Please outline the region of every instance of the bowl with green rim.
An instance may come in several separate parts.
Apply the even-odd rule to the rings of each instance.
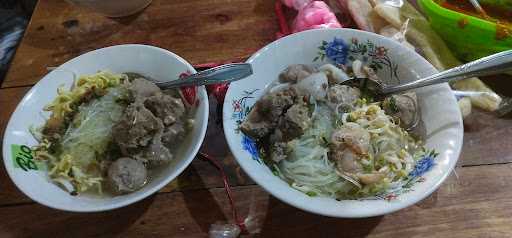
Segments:
[[[503,51],[512,49],[512,24],[506,25],[497,23],[448,9],[443,7],[433,0],[417,0],[418,4],[428,19],[432,27],[443,39],[456,55],[459,59],[469,61],[477,59],[492,54]]]

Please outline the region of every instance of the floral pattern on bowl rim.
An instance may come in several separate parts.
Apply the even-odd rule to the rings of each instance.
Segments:
[[[369,40],[362,44],[357,38],[351,38],[351,44],[346,44],[343,39],[335,37],[331,42],[322,41],[322,45],[318,47],[319,51],[317,56],[311,62],[324,61],[328,61],[338,67],[345,66],[356,60],[360,60],[369,66],[376,72],[385,68],[390,72],[390,76],[396,83],[400,82],[397,71],[398,65],[393,62],[388,55],[388,49],[382,46],[378,46]],[[437,154],[433,149],[424,156],[424,157],[417,161],[415,168],[411,171],[406,179],[397,183],[391,187],[384,193],[369,197],[359,198],[358,201],[371,200],[384,200],[389,201],[397,199],[400,195],[412,191],[413,184],[424,182],[425,178],[421,176],[430,170],[434,167]],[[233,112],[231,117],[235,122],[237,129],[253,107],[249,105],[248,100],[255,100],[251,105],[256,101],[256,97],[252,95],[259,90],[257,89],[244,90],[240,98],[236,99],[231,102]],[[238,129],[234,132],[241,135],[242,148],[250,154],[253,160],[261,164],[265,164],[262,160],[259,150],[255,141],[251,138],[244,134]]]
[[[389,77],[393,80],[387,83],[401,83],[398,74],[398,64],[391,60],[388,54],[389,49],[383,46],[378,45],[369,40],[363,42],[354,37],[351,39],[350,43],[346,43],[343,39],[335,37],[332,41],[322,41],[321,45],[318,48],[318,55],[312,60],[314,62],[327,60],[337,66],[346,65],[350,65],[353,61],[358,60],[362,61],[366,65],[367,65],[376,72],[384,69],[389,72]]]
[[[236,100],[232,100],[232,105],[233,111],[232,118],[235,122],[237,128],[238,128],[245,118],[249,113],[251,111],[252,107],[247,106],[247,101],[256,98],[252,95],[259,90],[257,89],[252,90],[244,91],[242,97]],[[236,133],[240,133],[242,136],[242,143],[243,149],[250,153],[251,157],[256,161],[261,164],[262,163],[257,146],[254,140],[242,133],[237,129]]]

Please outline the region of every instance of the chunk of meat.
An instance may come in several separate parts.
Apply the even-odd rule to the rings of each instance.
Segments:
[[[278,124],[278,128],[282,131],[282,141],[289,141],[300,136],[303,133],[297,125],[288,121],[283,117],[280,117],[279,120]]]
[[[369,132],[359,127],[346,125],[343,125],[341,128],[333,132],[331,139],[333,150],[343,150],[347,148],[360,155],[367,155],[370,145],[370,136]]]
[[[240,130],[245,134],[255,139],[260,139],[264,137],[270,133],[272,128],[270,123],[267,123],[269,122],[263,120],[259,121],[249,120],[245,120],[240,126]]]
[[[146,108],[140,103],[133,103],[126,108],[123,118],[113,127],[113,137],[115,141],[119,146],[121,150],[125,154],[132,154],[140,147],[144,147],[148,146],[154,136],[158,133],[162,133],[164,128],[162,122],[152,114],[152,112]]]
[[[383,108],[386,113],[391,116],[398,121],[400,126],[405,129],[408,129],[415,126],[418,122],[419,118],[419,111],[416,94],[413,92],[408,92],[401,94],[393,95],[387,98],[383,102]]]
[[[276,122],[279,117],[285,113],[287,109],[291,107],[294,103],[297,94],[294,88],[289,88],[287,89],[265,95],[255,104],[255,108],[252,108],[259,114],[264,117],[271,122]]]
[[[187,109],[177,91],[167,90],[163,92],[153,83],[140,77],[135,79],[127,86],[131,95],[131,102],[125,110],[121,119],[113,128],[112,135],[115,142],[123,155],[151,164],[157,164],[169,161],[173,158],[170,148],[175,148],[183,139],[186,133],[185,120]]]
[[[169,95],[161,93],[156,93],[151,96],[146,98],[144,102],[145,107],[150,110],[153,114],[161,120],[166,127],[173,124],[180,118],[182,118],[185,112],[185,106],[180,98],[173,97]]]
[[[309,65],[299,64],[295,64],[289,66],[279,74],[279,81],[283,83],[296,83],[314,73],[318,72],[318,70],[314,67]]]
[[[285,114],[285,118],[287,121],[295,124],[303,131],[310,127],[311,123],[311,117],[309,111],[309,109],[306,103],[299,103],[301,104],[296,104],[289,108]]]
[[[329,88],[327,94],[328,101],[328,105],[333,109],[336,109],[340,104],[342,107],[346,107],[350,108],[355,104],[356,100],[360,98],[361,97],[361,93],[359,89],[357,88],[344,85],[336,85]]]
[[[151,164],[159,164],[170,161],[173,157],[173,156],[168,147],[164,145],[163,138],[163,132],[158,132],[152,139],[148,147],[143,149],[140,153],[134,156],[136,158],[143,161],[146,161]]]
[[[161,120],[154,116],[152,112],[143,106],[145,105],[140,102],[136,102],[129,105],[125,111],[123,117],[113,128],[113,137],[120,149],[123,155],[130,156],[143,161],[167,161],[172,159],[172,155],[167,147],[163,146],[162,138],[164,130],[164,126]]]
[[[182,142],[185,138],[186,133],[186,129],[184,123],[180,121],[177,121],[179,122],[173,124],[172,126],[166,127],[163,133],[162,138],[162,142],[169,147],[171,147]]]
[[[296,95],[296,91],[292,88],[291,88],[267,94],[257,101],[253,108],[245,120],[241,123],[240,128],[244,133],[256,139],[262,138],[269,134],[277,125],[281,116],[293,105]]]
[[[299,103],[301,104],[296,104],[291,107],[287,111],[284,117],[281,117],[278,124],[278,128],[282,133],[282,137],[283,141],[288,141],[292,139],[296,138],[302,135],[306,129],[308,129],[311,125],[311,116],[308,108],[306,103]]]
[[[284,136],[282,131],[278,128],[276,128],[270,136],[269,138],[269,142],[273,144],[275,143],[282,142]]]
[[[109,166],[107,180],[110,186],[114,191],[116,193],[126,193],[135,191],[143,187],[147,180],[147,170],[143,163],[139,161],[129,158],[124,157],[116,160]]]
[[[131,83],[128,88],[133,98],[140,98],[142,99],[150,96],[156,93],[160,92],[160,89],[153,83],[143,78],[135,78]]]

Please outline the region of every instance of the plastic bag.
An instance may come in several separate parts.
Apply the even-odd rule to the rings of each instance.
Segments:
[[[291,7],[298,10],[298,14],[293,22],[292,29],[293,33],[311,29],[324,28],[341,28],[342,26],[337,19],[335,15],[326,3],[322,1],[300,0],[281,0],[286,6]]]
[[[369,15],[373,13],[377,13],[380,21],[384,21],[390,26],[381,29],[380,33],[384,30],[384,35],[394,37],[403,44],[408,44],[404,41],[403,34],[395,34],[399,32],[404,32],[407,40],[414,44],[415,47],[421,51],[423,56],[435,67],[440,71],[461,65],[461,62],[453,55],[448,47],[444,42],[430,26],[429,21],[410,4],[406,1],[376,0],[360,0],[370,4],[362,4],[357,0],[358,4],[354,4],[349,0],[338,0],[345,3],[360,28],[365,28],[375,29],[376,23],[363,18],[359,22],[357,16],[361,14]],[[485,92],[483,94],[468,96],[471,101],[472,105],[488,111],[494,111],[499,108],[502,98],[494,92],[481,81],[477,77],[458,81],[450,85],[457,90],[475,92]],[[368,9],[371,4],[372,10]],[[404,26],[408,30],[404,31]],[[403,31],[399,31],[400,27]],[[396,7],[402,5],[400,8]],[[360,7],[367,6],[364,8]]]
[[[454,90],[453,92],[458,99],[463,97],[468,98],[473,104],[477,103],[478,107],[484,109],[488,111],[495,111],[500,107],[502,100],[500,96],[493,92],[481,91],[472,91],[470,90],[466,91],[462,91]],[[463,110],[463,108],[460,109]]]
[[[229,224],[215,223],[210,226],[209,233],[209,238],[235,238],[239,236],[242,232],[241,226],[233,223]],[[244,234],[254,234],[259,233],[261,229],[261,225],[259,220],[253,216],[249,215],[244,219],[243,226],[243,230]]]
[[[299,12],[293,24],[292,29],[294,33],[306,30],[320,28],[342,28],[336,17],[325,2],[321,1],[313,1],[302,8]]]
[[[210,226],[209,233],[209,238],[235,238],[239,236],[241,232],[241,230],[239,226],[235,224],[220,224],[216,223],[218,224],[213,224]]]

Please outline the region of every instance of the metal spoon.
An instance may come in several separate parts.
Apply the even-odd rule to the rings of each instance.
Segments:
[[[364,88],[366,88],[373,93],[381,96],[426,86],[469,78],[502,73],[512,71],[512,50],[508,50],[479,59],[468,63],[421,79],[406,83],[397,85],[385,85],[374,80],[368,79],[363,80],[360,78],[354,78],[343,82],[343,84],[352,85],[357,85],[366,84]]]
[[[163,89],[192,86],[208,85],[212,84],[225,83],[236,81],[247,77],[253,74],[252,66],[247,63],[235,63],[231,64],[227,64],[216,67],[193,74],[176,80],[167,81],[165,82],[152,79],[146,76],[143,76],[136,73],[124,73],[133,78],[142,77],[147,79],[153,82],[162,89]]]

